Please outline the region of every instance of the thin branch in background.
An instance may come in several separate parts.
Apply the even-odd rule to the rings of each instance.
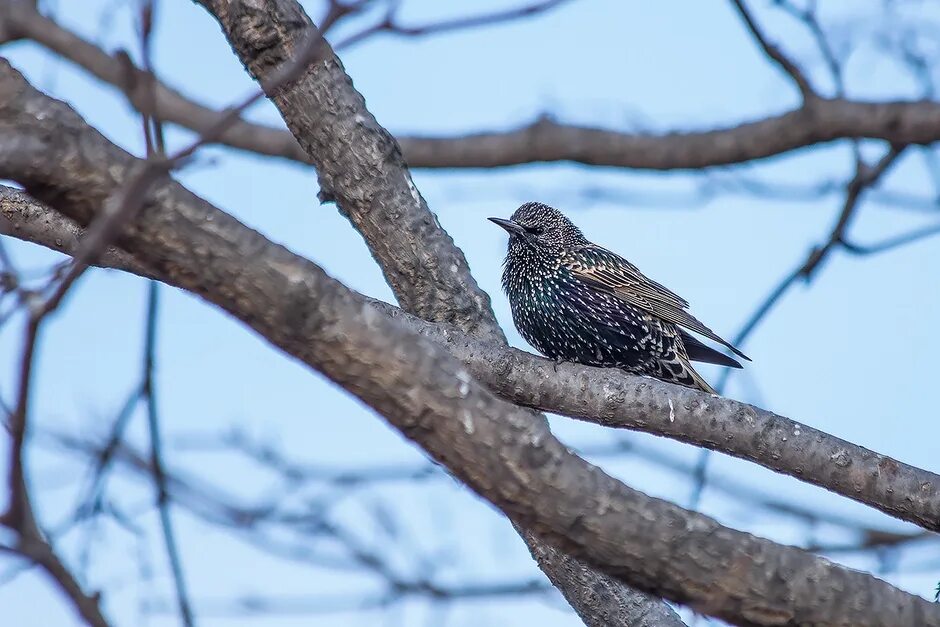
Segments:
[[[349,48],[377,34],[383,33],[397,36],[414,38],[507,23],[547,12],[572,0],[544,0],[519,7],[477,15],[453,18],[419,25],[404,25],[398,22],[399,2],[393,1],[389,3],[388,9],[382,19],[370,26],[336,43],[333,48],[338,51]]]
[[[804,9],[786,0],[775,0],[775,6],[779,7],[804,24],[814,40],[834,84],[836,97],[843,97],[845,93],[845,87],[842,63],[833,49],[817,17],[818,9],[816,0],[810,0]]]
[[[804,104],[817,98],[815,93],[808,79],[796,63],[784,54],[778,46],[769,42],[764,33],[756,23],[751,13],[746,6],[743,0],[731,0],[734,6],[751,34],[766,55],[794,82],[802,97]]]
[[[794,270],[787,274],[756,309],[734,337],[733,344],[742,347],[753,332],[782,298],[785,293],[799,280],[811,281],[819,268],[837,248],[843,247],[847,229],[858,210],[863,193],[876,184],[891,165],[903,154],[904,147],[891,147],[875,166],[868,166],[861,162],[857,165],[856,174],[847,187],[846,196],[835,224],[822,244],[813,248],[806,257]],[[731,372],[726,370],[719,380],[716,389],[723,389],[727,382]]]
[[[144,368],[143,400],[146,406],[150,441],[150,452],[154,483],[157,491],[156,499],[167,555],[173,576],[178,609],[183,625],[191,627],[195,624],[194,615],[186,586],[182,560],[176,539],[170,511],[170,502],[162,450],[155,380],[155,364],[159,294],[159,284],[151,279],[148,283],[148,298]]]
[[[820,53],[834,86],[835,97],[844,98],[846,91],[842,63],[831,46],[817,15],[817,0],[809,0],[806,8],[801,8],[786,0],[780,0],[779,5],[792,16],[804,24],[812,37]],[[859,138],[852,138],[851,144],[856,164],[862,160]]]
[[[148,290],[142,384],[140,397],[146,408],[150,445],[150,452],[156,496],[156,502],[167,556],[173,577],[177,606],[183,627],[194,627],[195,621],[186,583],[183,565],[172,520],[161,441],[155,371],[160,288],[158,282],[151,280],[148,284]],[[140,39],[144,69],[152,77],[156,76],[152,62],[152,39],[157,7],[155,0],[148,0],[141,6],[140,25]],[[148,159],[165,157],[166,149],[162,121],[155,115],[141,114]],[[148,82],[151,101],[155,102],[154,79]],[[149,110],[157,111],[155,105]]]
[[[936,224],[920,229],[916,230],[872,244],[859,244],[848,241],[843,238],[841,245],[844,250],[851,254],[863,256],[877,254],[890,251],[919,241],[933,236],[940,233],[940,224]]]
[[[327,8],[323,16],[317,23],[317,27],[321,34],[325,36],[329,31],[345,18],[356,15],[368,7],[372,0],[357,0],[350,2],[344,2],[341,0],[328,0]]]
[[[552,585],[543,579],[512,582],[489,582],[476,584],[472,583],[453,586],[437,586],[420,583],[416,585],[405,584],[400,589],[388,590],[370,594],[310,595],[273,597],[257,596],[243,596],[233,599],[207,599],[199,602],[204,612],[215,617],[237,617],[261,615],[283,616],[298,615],[321,615],[346,612],[385,609],[407,598],[417,597],[436,602],[449,601],[477,601],[481,599],[526,596],[541,596],[551,593],[554,589]],[[156,606],[156,611],[167,610],[166,606]]]

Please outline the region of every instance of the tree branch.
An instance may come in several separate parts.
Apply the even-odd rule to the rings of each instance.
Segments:
[[[217,20],[246,69],[259,81],[316,167],[320,185],[320,200],[332,200],[362,235],[404,310],[425,320],[451,323],[467,334],[506,343],[492,311],[489,298],[472,277],[464,255],[440,225],[415,186],[394,138],[374,119],[337,58],[323,39],[324,56],[308,66],[307,72],[296,81],[277,89],[269,89],[270,77],[291,61],[302,42],[321,37],[298,2],[200,2]],[[546,553],[539,563],[556,583],[567,581],[567,586],[581,586],[586,578],[611,594],[602,597],[603,605],[577,604],[586,598],[570,594],[575,609],[586,622],[597,623],[604,617],[622,616],[630,625],[629,615],[622,607],[645,613],[647,605],[662,603],[628,588],[602,574],[586,569],[578,579],[571,579],[573,560],[556,561],[556,553]],[[660,615],[671,624],[682,624],[672,611],[664,607]],[[522,537],[536,550],[537,535],[525,532]],[[547,428],[545,416],[533,417]],[[396,225],[392,237],[388,225]]]
[[[799,90],[804,102],[817,98],[809,81],[798,65],[783,53],[779,47],[769,42],[764,34],[745,5],[744,0],[732,0],[733,4],[749,31],[766,55],[787,75],[791,78]]]
[[[624,428],[656,434],[752,461],[765,467],[814,484],[931,530],[940,530],[940,476],[918,469],[773,413],[729,399],[708,397],[649,379],[632,377],[616,370],[555,363],[491,340],[478,340],[449,325],[427,323],[392,306],[373,299],[373,306],[446,347],[451,354],[466,364],[472,375],[510,402],[617,428]],[[240,226],[222,230],[212,229],[202,234],[209,250],[228,250],[240,231]],[[29,217],[54,212],[34,202],[0,203],[1,216],[15,226],[20,220],[15,210],[26,205]],[[217,225],[230,218],[220,210],[206,209],[205,224]],[[174,276],[159,272],[159,279],[186,289]],[[193,196],[185,205],[191,213],[204,205]],[[87,137],[82,142],[97,142],[97,138]],[[58,239],[48,233],[42,240]]]
[[[563,551],[637,587],[740,625],[940,625],[940,608],[864,574],[793,549],[725,528],[710,519],[631,490],[569,452],[548,430],[544,422],[491,396],[441,345],[421,337],[400,320],[384,315],[371,301],[341,286],[315,265],[275,245],[171,181],[162,180],[151,190],[133,228],[122,236],[119,244],[162,274],[236,316],[276,346],[317,369],[359,397],[517,523]],[[29,191],[81,223],[91,222],[110,189],[123,183],[135,160],[92,130],[66,106],[40,95],[5,65],[0,73],[0,175],[16,178]],[[747,406],[662,384],[588,368],[562,366],[558,378],[583,387],[588,377],[607,381],[596,391],[615,407],[627,405],[645,416],[647,393],[660,416],[665,405],[677,423],[682,413],[706,424],[723,413],[739,423],[753,423],[760,414]],[[528,360],[545,368],[535,392],[549,396],[554,383],[550,362],[529,356]],[[860,489],[909,471],[886,462],[879,477],[860,476]],[[613,385],[617,377],[631,386],[632,397],[621,396]],[[493,376],[506,377],[503,364],[490,364]],[[917,499],[918,492],[898,484],[897,490]],[[847,466],[844,454],[834,460],[833,468]],[[771,447],[784,439],[770,429]],[[67,156],[70,169],[56,166]],[[930,483],[916,488],[936,492]]]
[[[940,139],[940,102],[924,101],[872,103],[839,98],[817,98],[805,106],[765,118],[715,130],[644,134],[560,123],[546,117],[515,129],[487,131],[454,136],[399,135],[397,139],[406,162],[413,168],[486,168],[541,162],[570,161],[592,165],[653,170],[692,169],[731,164],[766,158],[817,144],[852,138],[880,139],[899,144],[930,144]],[[143,112],[150,110],[146,74],[131,65],[126,55],[113,56],[19,1],[0,0],[0,34],[8,33],[6,41],[24,38],[34,41],[126,93],[132,106]],[[288,130],[238,120],[218,136],[218,142],[233,148],[308,163],[312,162]],[[162,120],[202,133],[214,126],[222,113],[194,101],[157,80],[153,88],[155,112]]]
[[[85,229],[78,226],[71,220],[39,203],[20,190],[0,184],[0,234],[39,244],[54,251],[74,257],[85,234]],[[145,278],[157,278],[154,274],[128,253],[112,245],[99,255],[95,265],[129,272]]]
[[[403,25],[397,19],[397,12],[401,5],[396,2],[392,3],[387,14],[380,20],[371,26],[335,44],[334,49],[339,50],[353,46],[374,35],[382,33],[404,37],[419,37],[501,24],[523,19],[554,9],[571,0],[544,0],[508,9],[475,15],[458,17],[417,25]]]

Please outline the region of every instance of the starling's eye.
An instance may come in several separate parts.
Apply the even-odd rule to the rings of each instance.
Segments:
[[[544,233],[544,228],[540,226],[525,226],[526,231],[531,234],[538,236]]]

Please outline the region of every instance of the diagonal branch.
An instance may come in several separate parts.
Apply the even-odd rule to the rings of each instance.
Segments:
[[[669,437],[745,459],[859,501],[928,529],[940,530],[940,476],[910,466],[767,411],[729,399],[704,397],[691,391],[613,371],[552,362],[492,341],[474,339],[453,326],[427,323],[379,301],[370,301],[374,307],[405,322],[410,328],[438,342],[467,365],[473,375],[507,400],[613,427],[635,429]],[[252,246],[260,249],[275,245],[234,223],[229,216],[189,194],[177,201],[176,209],[193,218],[202,246],[221,255],[206,267],[207,272],[236,272],[240,261],[225,266],[225,255],[236,256],[233,244],[252,233]],[[33,123],[68,126],[78,145],[51,145],[46,150],[56,154],[94,154],[100,158],[87,161],[88,172],[77,172],[57,183],[62,186],[74,180],[97,180],[100,164],[131,157],[110,144],[86,126],[80,133],[76,124],[67,122],[75,114],[67,110]],[[0,203],[0,215],[15,227],[21,221],[36,223],[41,215],[54,213],[36,202]],[[17,157],[29,158],[24,149],[0,153],[1,174],[11,175]],[[173,275],[153,269],[151,273],[167,283],[186,288]],[[63,174],[47,169],[39,180],[55,180]],[[160,211],[170,220],[172,207],[163,204]],[[29,123],[20,122],[18,132],[29,133]],[[90,195],[97,189],[86,182],[83,188]],[[102,195],[110,188],[102,183],[96,194]],[[86,214],[69,211],[77,219]],[[39,153],[32,158],[43,166]],[[49,100],[36,91],[33,97]],[[48,233],[40,243],[55,237]],[[46,127],[45,135],[56,136]],[[24,217],[16,212],[26,209]]]
[[[192,290],[243,321],[276,346],[317,369],[367,403],[511,519],[560,550],[634,586],[740,625],[855,625],[940,626],[940,608],[857,571],[843,568],[809,554],[720,526],[710,519],[636,492],[572,454],[552,436],[544,422],[492,396],[443,347],[420,336],[402,322],[382,314],[368,300],[331,279],[316,266],[276,246],[172,182],[164,181],[150,192],[134,226],[120,241],[121,246],[187,289]],[[121,183],[134,159],[91,130],[67,107],[44,98],[8,69],[0,73],[0,117],[4,140],[0,145],[0,169],[80,223],[93,220],[105,189]],[[683,404],[706,397],[644,382],[635,385],[667,391],[666,399]],[[36,134],[31,143],[10,139],[53,123],[64,132]],[[71,166],[67,172],[49,161],[52,154],[69,156]],[[224,240],[221,248],[210,248],[213,234]],[[66,193],[80,184],[82,194]],[[581,371],[573,367],[570,373],[580,380]],[[105,170],[111,175],[90,177]]]
[[[756,23],[751,13],[746,6],[744,0],[731,0],[734,6],[751,34],[761,48],[774,63],[787,75],[791,78],[799,90],[804,102],[817,98],[815,93],[806,76],[794,61],[784,54],[780,48],[768,40],[763,32]]]
[[[322,38],[324,53],[296,82],[271,90],[269,78],[293,62],[302,42],[321,37],[297,1],[283,0],[258,4],[251,2],[200,2],[219,21],[226,36],[248,71],[259,81],[318,170],[321,200],[332,200],[365,240],[403,309],[428,321],[452,323],[465,333],[506,344],[486,294],[473,279],[464,256],[438,222],[414,184],[394,138],[374,119],[339,61]],[[556,583],[566,581],[567,587],[583,585],[584,580],[607,593],[590,605],[582,595],[567,594],[579,615],[591,624],[620,617],[625,625],[637,621],[630,615],[651,611],[668,624],[681,624],[675,614],[660,602],[584,566],[559,552],[545,552],[539,563]],[[515,526],[532,549],[540,546],[539,537],[519,525]],[[547,428],[545,416],[531,417]],[[577,580],[570,576],[575,570],[582,573]]]
[[[857,161],[855,174],[846,187],[846,194],[838,216],[834,225],[823,243],[812,248],[804,259],[778,283],[758,306],[732,340],[736,346],[742,346],[750,336],[766,318],[789,290],[800,280],[811,281],[816,272],[838,247],[843,247],[848,227],[858,212],[863,194],[875,185],[904,152],[904,147],[892,146],[876,164],[870,166],[861,161]],[[720,376],[716,389],[722,390],[731,376],[730,371],[725,370]]]

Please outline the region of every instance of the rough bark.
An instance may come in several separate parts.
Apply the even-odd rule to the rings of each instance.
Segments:
[[[601,425],[652,433],[747,460],[868,505],[929,530],[940,531],[940,475],[904,463],[774,413],[730,399],[714,397],[650,379],[632,376],[616,370],[561,364],[498,343],[470,337],[452,325],[426,322],[386,303],[370,299],[373,307],[440,345],[466,365],[472,376],[507,401]],[[69,254],[70,249],[59,244],[78,228],[74,223],[15,189],[0,187],[0,231]],[[171,276],[154,274],[128,253],[115,249],[115,256],[104,259],[99,265],[135,272],[135,266],[141,269],[140,275],[177,285]],[[214,248],[222,248],[225,239],[215,239]],[[58,228],[64,228],[65,238],[58,235]],[[30,228],[37,223],[47,228]]]
[[[675,625],[684,625],[672,609],[654,597],[642,593],[627,595],[622,593],[621,586],[613,579],[596,577],[585,564],[546,544],[527,532],[521,530],[532,555],[572,607],[590,607],[594,610],[581,616],[588,627],[610,627],[614,625],[626,625],[632,627],[667,627]]]
[[[506,345],[504,336],[493,315],[488,295],[476,284],[462,252],[442,228],[413,183],[396,141],[372,116],[340,62],[312,24],[302,7],[295,1],[262,2],[252,1],[199,2],[218,19],[227,38],[248,71],[259,81],[316,168],[323,199],[332,200],[364,238],[404,310],[426,320],[451,323],[470,335],[491,339]],[[570,561],[557,565],[550,555],[539,562],[557,584],[577,586],[588,578],[596,585],[612,591],[618,589],[624,607],[634,607],[656,602],[598,573],[585,572],[579,580],[570,579]],[[269,79],[311,41],[319,41],[319,56],[296,81],[271,89]],[[611,614],[605,608],[582,604],[577,596],[574,608],[587,622],[599,613]],[[546,424],[543,415],[532,418]],[[539,540],[529,534],[525,541],[535,541]]]
[[[0,185],[0,234],[40,244],[54,251],[68,255],[72,255],[77,251],[85,231],[63,215],[38,203],[20,190],[4,185]],[[126,252],[110,245],[96,262],[96,266],[121,270],[147,278],[159,278],[150,273],[143,265]]]
[[[556,548],[638,588],[741,625],[845,625],[940,626],[940,607],[901,591],[869,575],[841,567],[802,551],[723,527],[711,519],[632,490],[570,452],[530,413],[496,398],[438,343],[430,341],[326,275],[319,267],[274,244],[168,179],[152,187],[133,226],[125,232],[117,244],[149,267],[232,314],[276,346],[319,371],[360,398],[511,519]],[[111,193],[120,188],[138,161],[94,131],[63,104],[40,95],[5,64],[0,69],[0,175],[16,179],[30,193],[82,225],[92,222]]]
[[[248,71],[266,88],[267,80],[299,53],[310,41],[320,39],[319,55],[299,78],[267,94],[317,169],[321,200],[333,201],[366,241],[403,309],[427,320],[453,323],[471,334],[501,338],[502,334],[492,319],[489,296],[479,288],[470,273],[465,257],[440,225],[415,186],[394,138],[375,120],[338,60],[296,1],[245,0],[241,1],[199,2],[218,19],[228,40]]]
[[[430,324],[412,317],[389,305],[373,301],[385,313],[399,318],[412,329],[446,346],[451,354],[465,363],[473,376],[506,400],[602,425],[652,433],[732,455],[825,488],[931,530],[940,531],[940,477],[830,435],[793,420],[737,401],[710,397],[616,371],[552,362],[493,342],[479,341],[448,325]],[[69,220],[12,189],[0,186],[0,232],[66,253],[73,251],[81,230]],[[150,278],[155,276],[127,253],[114,248],[99,265],[129,271]]]

